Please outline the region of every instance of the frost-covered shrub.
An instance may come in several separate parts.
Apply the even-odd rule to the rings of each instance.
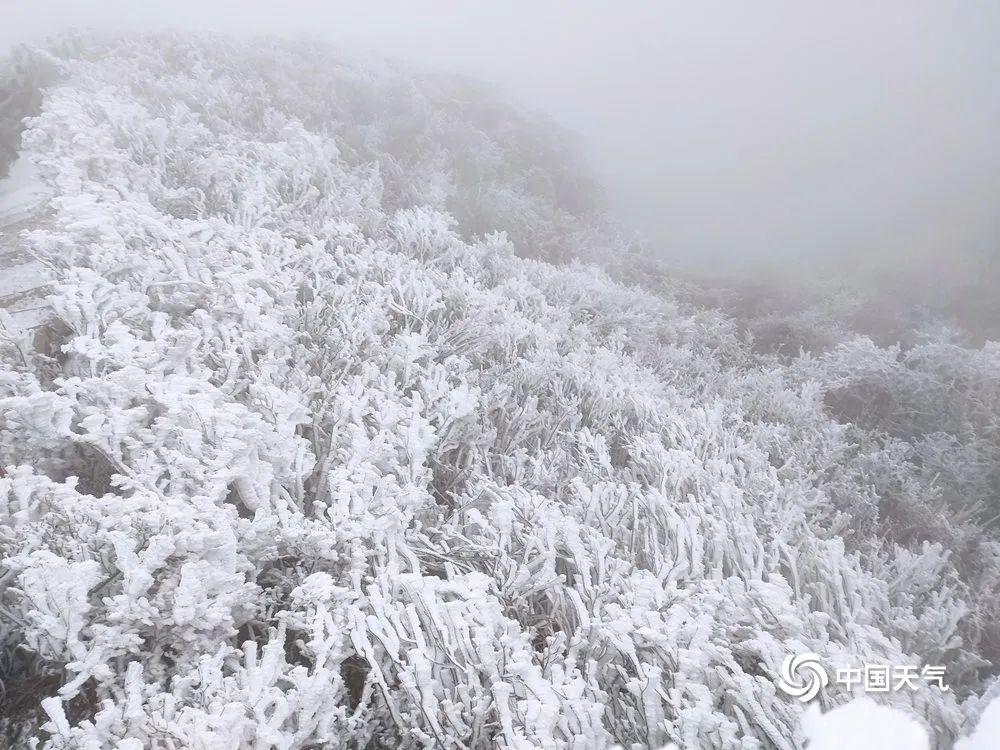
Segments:
[[[994,673],[1000,645],[995,594],[1000,577],[1000,543],[995,522],[1000,509],[1000,381],[995,377],[1000,363],[996,342],[974,350],[957,345],[944,333],[909,348],[876,346],[870,339],[858,337],[845,342],[820,358],[796,365],[807,376],[823,383],[826,403],[837,418],[850,424],[850,436],[859,449],[844,468],[872,490],[877,512],[872,518],[882,534],[913,549],[927,543],[941,544],[948,552],[961,580],[975,596],[977,606],[962,628],[966,646],[986,659],[984,674]]]

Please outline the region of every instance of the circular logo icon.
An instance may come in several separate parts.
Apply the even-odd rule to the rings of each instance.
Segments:
[[[778,686],[783,692],[798,699],[802,702],[807,702],[814,698],[829,682],[829,676],[818,655],[814,653],[807,653],[796,655],[789,655],[784,659],[779,673]]]

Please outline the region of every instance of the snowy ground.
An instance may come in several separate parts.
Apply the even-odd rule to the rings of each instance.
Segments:
[[[30,329],[39,326],[47,317],[47,309],[40,297],[45,281],[44,268],[24,251],[19,239],[20,234],[35,217],[47,195],[31,162],[22,157],[12,165],[9,176],[0,182],[0,307],[10,314],[17,328]]]

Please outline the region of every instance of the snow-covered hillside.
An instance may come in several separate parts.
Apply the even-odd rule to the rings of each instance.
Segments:
[[[147,36],[123,40],[75,39],[18,59],[54,71],[20,139],[46,190],[45,219],[20,235],[19,247],[50,269],[52,323],[44,348],[14,336],[0,339],[0,551],[1,726],[11,747],[112,749],[525,748],[800,748],[804,705],[776,687],[784,656],[813,651],[832,669],[866,664],[945,664],[950,691],[928,685],[873,696],[916,717],[944,748],[972,725],[993,674],[999,549],[987,520],[997,509],[1000,347],[969,350],[938,337],[902,353],[839,330],[811,355],[782,357],[756,347],[742,322],[673,294],[661,271],[601,214],[600,196],[550,126],[518,115],[465,81],[415,76],[380,61],[346,62],[324,46]],[[828,709],[852,697],[831,687],[815,700]]]

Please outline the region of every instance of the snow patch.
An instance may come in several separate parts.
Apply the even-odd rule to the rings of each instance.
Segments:
[[[877,703],[869,698],[859,698],[824,713],[815,705],[811,706],[802,717],[802,727],[807,739],[807,750],[842,750],[847,747],[856,750],[883,750],[887,748],[897,748],[901,750],[929,750],[930,746],[927,731],[917,720],[901,711]]]
[[[44,203],[50,192],[41,180],[37,167],[29,155],[22,153],[11,165],[8,176],[0,181],[0,227],[15,223],[26,218]]]

